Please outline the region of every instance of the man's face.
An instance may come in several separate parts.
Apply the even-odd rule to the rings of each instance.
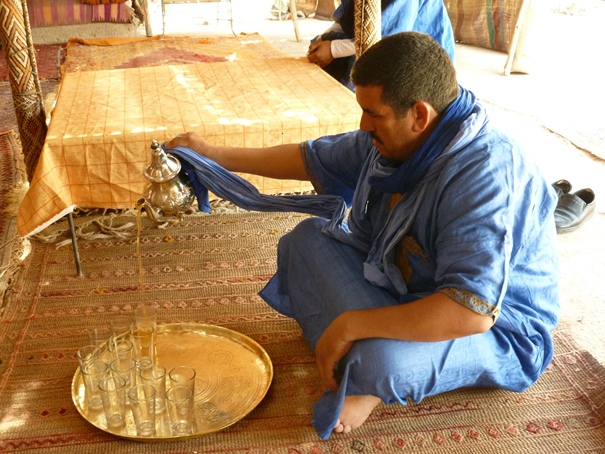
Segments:
[[[411,109],[405,114],[401,116],[397,116],[393,108],[382,102],[383,87],[379,86],[356,86],[356,98],[363,111],[360,123],[360,129],[369,132],[373,140],[373,144],[377,147],[381,155],[386,158],[402,162],[409,158],[417,148],[418,135],[412,130],[414,121]]]

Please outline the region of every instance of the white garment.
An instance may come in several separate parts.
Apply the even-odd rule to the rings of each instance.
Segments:
[[[350,56],[355,55],[355,46],[354,39],[340,39],[336,40],[331,40],[331,51],[333,58],[341,58]],[[324,33],[332,31],[343,32],[342,28],[338,22],[334,22]]]

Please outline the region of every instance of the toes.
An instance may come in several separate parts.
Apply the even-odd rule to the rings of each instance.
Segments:
[[[351,432],[352,428],[351,425],[343,425],[342,423],[338,422],[337,423],[333,428],[333,432],[338,433],[342,433],[346,434],[350,432]]]

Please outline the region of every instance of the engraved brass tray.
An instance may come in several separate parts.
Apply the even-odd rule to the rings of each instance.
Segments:
[[[213,325],[180,323],[176,324],[157,325],[155,338],[156,350],[156,362],[165,367],[167,371],[178,365],[186,365],[196,370],[195,396],[194,407],[196,426],[193,434],[185,436],[172,436],[168,417],[166,410],[156,415],[156,435],[149,437],[138,437],[129,404],[126,408],[126,425],[121,428],[108,428],[103,410],[93,410],[88,408],[85,397],[85,388],[78,367],[72,381],[72,399],[79,413],[94,426],[116,436],[138,441],[155,442],[195,438],[222,430],[236,423],[252,411],[262,400],[268,391],[273,375],[273,367],[269,356],[261,346],[247,336],[228,329]]]

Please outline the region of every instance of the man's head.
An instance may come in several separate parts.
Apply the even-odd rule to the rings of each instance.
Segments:
[[[383,88],[382,99],[384,103],[392,107],[397,115],[403,115],[416,101],[424,101],[430,104],[439,114],[460,94],[454,66],[447,52],[429,35],[417,32],[402,32],[384,38],[371,47],[357,59],[351,74],[351,80],[355,86],[379,86]]]
[[[367,50],[356,62],[350,77],[356,86],[356,97],[363,111],[359,128],[368,132],[382,156],[392,160],[402,162],[409,158],[427,140],[438,121],[438,115],[460,94],[454,67],[448,55],[442,47],[428,35],[415,32],[404,32],[386,37]]]

